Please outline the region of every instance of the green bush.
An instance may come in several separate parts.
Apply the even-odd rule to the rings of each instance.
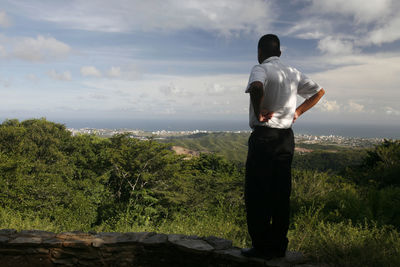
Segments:
[[[302,171],[296,170],[293,171],[291,203],[292,217],[299,213],[304,208],[317,207],[321,207],[321,214],[324,220],[334,222],[339,222],[345,220],[350,219],[354,222],[363,222],[365,219],[372,220],[372,214],[370,208],[357,190],[354,184],[350,183],[340,176],[313,171]]]
[[[374,220],[381,225],[391,225],[400,230],[400,187],[387,187],[382,189],[369,189],[367,197],[367,202],[371,208]]]

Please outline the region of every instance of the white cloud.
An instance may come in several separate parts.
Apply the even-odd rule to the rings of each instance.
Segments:
[[[384,108],[386,114],[389,115],[393,115],[398,116],[400,115],[400,111],[388,106]]]
[[[207,87],[207,93],[210,95],[221,95],[226,94],[227,90],[228,91],[226,87],[223,86],[218,83],[215,83]]]
[[[356,23],[367,23],[374,22],[379,20],[383,17],[388,15],[393,4],[393,0],[367,0],[369,1],[361,0],[330,0],[328,1],[312,0],[312,4],[309,8],[313,13],[326,14],[336,14],[353,17]]]
[[[248,75],[228,74],[226,75],[184,76],[162,75],[146,75],[140,80],[109,79],[93,80],[88,80],[84,81],[84,85],[100,94],[105,94],[110,96],[109,102],[113,109],[136,110],[135,116],[139,115],[138,110],[142,110],[146,111],[146,116],[150,114],[165,114],[174,110],[179,117],[191,116],[195,115],[198,118],[207,118],[212,114],[216,115],[221,114],[240,114],[245,118],[248,112],[249,96],[244,93],[245,86],[248,79]],[[219,94],[210,94],[210,88],[215,92]],[[111,87],[114,94],[109,94]],[[95,105],[93,109],[99,109]]]
[[[171,82],[169,85],[165,86],[165,85],[160,87],[159,89],[164,95],[169,96],[187,97],[187,96],[191,95],[186,89],[179,87],[178,87]]]
[[[371,44],[380,45],[384,43],[389,43],[400,39],[400,18],[397,12],[396,16],[390,19],[386,22],[381,25],[378,26],[368,34],[366,38],[364,38],[359,42],[362,44],[367,44],[365,45]]]
[[[322,52],[335,55],[340,54],[350,54],[354,53],[354,50],[352,42],[344,40],[340,40],[340,39],[329,36],[319,41],[318,46],[318,50],[319,48]]]
[[[4,47],[0,45],[0,58],[5,57],[6,57],[7,53],[5,48]]]
[[[85,67],[81,67],[80,71],[83,76],[88,76],[101,77],[102,75],[100,71],[96,68],[93,66],[83,66]]]
[[[2,86],[7,88],[11,86],[11,82],[10,79],[5,79],[1,77],[0,78],[0,85],[2,85]]]
[[[13,50],[13,55],[18,58],[29,61],[44,61],[63,58],[70,53],[71,49],[68,45],[51,37],[45,37],[39,34],[36,39],[28,37],[21,38],[17,38],[15,41],[16,43]]]
[[[322,99],[317,105],[316,107],[322,111],[333,112],[339,111],[340,110],[340,106],[337,102],[336,100],[332,101],[326,100],[327,99]]]
[[[68,71],[62,72],[58,72],[54,70],[50,70],[48,73],[49,77],[55,80],[66,81],[71,81],[72,77],[70,72]]]
[[[33,82],[37,82],[38,81],[38,77],[36,75],[32,74],[28,74],[24,77],[27,79]]]
[[[352,100],[350,100],[349,102],[348,100],[348,105],[347,109],[351,112],[363,112],[364,110],[364,105],[358,103]]]
[[[130,64],[132,65],[128,65],[124,66],[124,68],[113,66],[106,72],[106,75],[111,78],[117,78],[127,80],[136,80],[141,78],[142,74],[138,67],[135,65]]]
[[[400,54],[373,54],[375,55],[339,56],[329,56],[319,58],[320,63],[327,62],[341,63],[345,66],[341,66],[309,75],[326,90],[327,95],[331,96],[335,99],[342,99],[346,102],[350,99],[363,99],[367,97],[374,99],[380,105],[387,101],[394,101],[394,99],[400,99],[400,92],[397,85],[400,84]],[[317,61],[313,64],[319,64]]]
[[[327,1],[311,0],[304,8],[300,14],[302,14],[298,22],[287,30],[286,35],[293,35],[299,38],[310,39],[320,39],[320,49],[339,50],[334,47],[336,45],[348,50],[360,48],[372,45],[379,45],[400,40],[400,18],[398,14],[400,13],[400,2],[393,0],[373,0],[369,1],[359,0],[331,0]],[[327,48],[327,38],[333,38],[334,43],[329,44]]]
[[[108,72],[107,71],[108,76],[113,77],[120,77],[121,75],[121,69],[120,67],[116,67],[112,66]]]
[[[12,25],[11,19],[8,16],[5,11],[0,11],[0,27],[4,27],[4,28],[8,27]]]
[[[243,32],[247,33],[252,32],[263,33],[268,29],[271,22],[276,15],[271,1],[256,0],[242,1],[218,0],[191,0],[187,1],[173,0],[158,0],[146,1],[136,0],[128,1],[120,0],[110,1],[106,0],[90,1],[83,1],[75,0],[63,5],[58,2],[36,2],[32,3],[27,1],[18,3],[18,8],[33,19],[45,20],[60,24],[68,28],[88,30],[93,31],[116,32],[149,31],[173,31],[189,29],[198,29],[216,32],[223,35],[234,35]],[[68,12],[65,11],[68,6]]]

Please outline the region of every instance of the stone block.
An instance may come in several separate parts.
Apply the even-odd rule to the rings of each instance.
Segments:
[[[109,232],[103,232],[95,235],[94,238],[92,242],[94,242],[99,245],[101,244],[100,240],[103,240],[101,245],[110,245],[117,243],[117,239],[123,235],[124,234],[119,233]]]
[[[241,253],[241,249],[237,248],[234,247],[229,249],[221,250],[216,251],[215,254],[219,257],[227,259],[230,259],[241,262],[247,262],[248,258],[244,257]]]
[[[17,237],[9,242],[9,244],[15,245],[26,246],[39,246],[37,245],[41,244],[42,240],[40,237],[25,237],[21,236],[23,237]]]
[[[214,250],[214,248],[205,241],[201,240],[185,239],[181,239],[173,242],[170,242],[173,244],[183,249],[195,252],[209,252]]]
[[[203,239],[217,250],[226,249],[232,248],[232,241],[220,238],[214,236],[210,236]]]
[[[293,265],[296,264],[302,264],[306,262],[306,258],[304,256],[301,252],[291,251],[287,251],[286,253],[286,257],[285,257],[288,262]]]
[[[168,241],[172,243],[177,241],[178,240],[179,240],[187,238],[187,236],[180,234],[169,234],[168,237]]]
[[[45,255],[49,254],[49,249],[40,247],[33,249],[33,253],[38,254],[47,254]]]
[[[39,237],[43,239],[46,238],[52,238],[56,236],[56,234],[51,232],[39,230],[23,230],[19,232],[18,233],[19,236],[32,237]]]
[[[12,235],[17,233],[17,230],[13,229],[0,229],[0,235],[8,235],[6,236]]]
[[[56,259],[52,258],[51,260],[53,264],[56,264],[64,266],[76,266],[76,265],[78,262],[78,260],[74,258],[68,258]]]
[[[19,248],[0,248],[0,255],[19,255],[23,254],[23,250]]]
[[[48,238],[50,239],[46,239],[42,240],[42,246],[47,247],[62,247],[63,242],[64,241],[57,238]]]
[[[153,232],[138,232],[140,233],[128,232],[130,233],[126,233],[121,236],[117,237],[117,242],[118,244],[133,243],[137,243],[141,242],[147,238],[151,237],[152,236],[157,234]]]
[[[89,246],[91,246],[91,240],[87,240],[73,239],[67,239],[62,242],[62,246],[64,247],[79,248],[85,248]]]
[[[104,240],[100,238],[94,238],[92,241],[91,245],[94,247],[98,248],[101,247],[105,244],[105,240]]]
[[[165,244],[167,242],[168,238],[169,237],[165,234],[154,234],[156,235],[149,236],[142,241],[141,243],[145,244],[146,245],[156,245]]]
[[[9,237],[5,236],[0,236],[0,244],[2,244],[6,243],[11,239]]]
[[[74,257],[74,253],[65,249],[59,248],[55,248],[57,249],[50,249],[50,253],[53,258],[56,259],[69,258]]]
[[[56,235],[57,238],[64,239],[71,239],[69,238],[78,239],[88,239],[93,238],[93,235],[90,234],[85,232],[79,231],[74,231],[70,232],[63,232]]]

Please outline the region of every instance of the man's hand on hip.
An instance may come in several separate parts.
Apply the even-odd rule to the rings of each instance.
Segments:
[[[293,120],[293,124],[295,122],[300,115],[298,111],[296,110],[294,114]]]
[[[274,113],[275,112],[270,112],[265,109],[262,109],[260,112],[258,119],[261,122],[268,122],[268,120],[272,118]]]

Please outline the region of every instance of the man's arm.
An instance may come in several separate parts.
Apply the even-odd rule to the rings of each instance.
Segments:
[[[297,108],[294,115],[293,122],[295,122],[298,117],[318,103],[321,98],[325,93],[324,89],[322,87],[318,92],[308,99],[306,100],[298,107]]]
[[[250,93],[250,97],[254,111],[256,118],[261,122],[266,122],[272,117],[273,113],[274,112],[269,112],[263,109],[263,110],[260,109],[264,96],[264,91],[262,82],[256,81],[250,84],[250,88],[248,90]]]

